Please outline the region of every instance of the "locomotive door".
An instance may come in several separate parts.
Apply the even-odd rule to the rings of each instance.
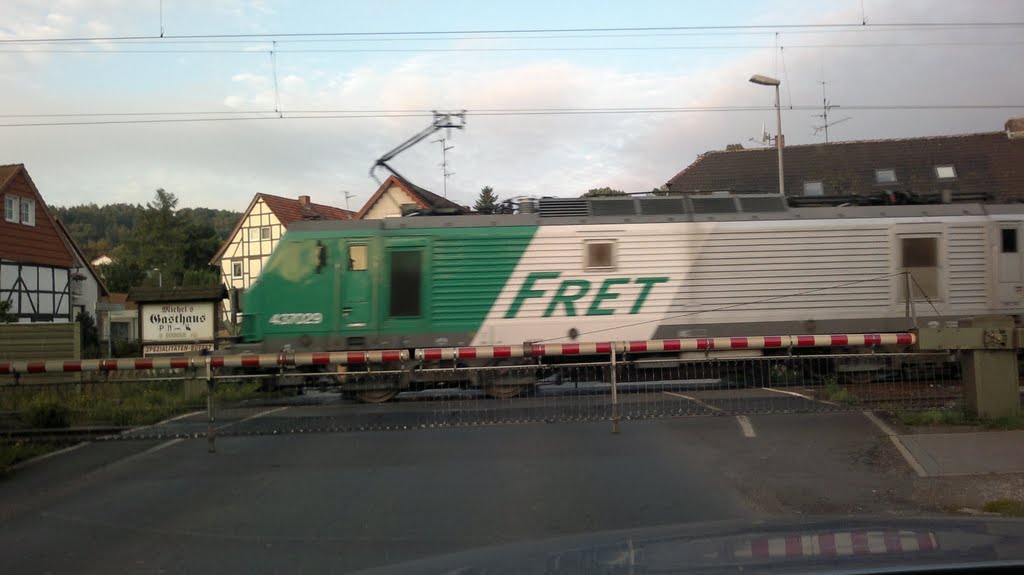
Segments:
[[[373,287],[371,274],[369,270],[370,256],[370,244],[364,240],[353,240],[346,243],[340,292],[340,316],[341,328],[347,332],[363,334],[367,331],[372,318],[372,308],[371,299]]]
[[[1022,274],[1021,257],[1018,242],[1018,225],[1014,224],[1005,224],[1000,228],[998,244],[998,291],[999,303],[1005,305],[1017,305],[1021,300],[1024,287],[1024,274]]]
[[[384,266],[381,275],[380,304],[381,322],[382,330],[387,333],[402,335],[410,335],[427,331],[429,324],[429,291],[427,287],[427,281],[430,275],[429,260],[429,244],[427,239],[419,238],[396,238],[387,240],[383,261]]]

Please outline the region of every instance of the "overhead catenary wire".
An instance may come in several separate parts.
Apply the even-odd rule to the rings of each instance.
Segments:
[[[211,112],[164,112],[63,114],[5,114],[0,117],[13,119],[86,117],[108,119],[88,119],[79,121],[17,122],[0,123],[0,128],[58,126],[72,126],[132,124],[188,123],[259,120],[368,119],[414,117],[432,117],[433,110],[266,110],[249,112],[237,111]],[[467,110],[466,114],[478,117],[522,116],[567,116],[633,114],[718,113],[762,112],[775,110],[774,106],[728,106],[724,107],[656,108],[504,109]],[[1009,110],[1024,109],[1024,104],[963,105],[956,104],[935,105],[843,105],[844,110],[898,111],[985,110]],[[795,105],[792,110],[818,110],[818,105]],[[189,115],[206,117],[177,117]]]
[[[784,46],[765,44],[717,44],[650,46],[555,46],[533,47],[524,46],[502,47],[459,47],[359,48],[314,48],[286,49],[272,48],[275,53],[288,54],[375,53],[493,53],[539,52],[627,52],[672,51],[757,50],[812,49],[862,49],[940,47],[973,48],[993,48],[1024,45],[1024,41],[1018,40],[995,41],[991,40],[972,41],[948,41],[845,43],[788,44]],[[127,54],[260,54],[266,51],[256,46],[244,49],[208,48],[131,49],[68,48],[24,49],[0,48],[0,54],[99,54],[108,56]]]
[[[810,30],[825,31],[862,28],[889,29],[904,28],[922,30],[939,28],[962,29],[1018,28],[1024,26],[1024,21],[976,21],[972,22],[922,22],[806,24],[788,23],[738,25],[706,25],[627,27],[542,28],[476,29],[446,30],[372,31],[361,32],[351,31],[262,33],[223,33],[164,35],[163,38],[178,40],[185,39],[279,39],[320,37],[324,38],[341,37],[387,37],[501,34],[525,35],[530,34],[640,32],[696,31]],[[120,42],[146,40],[160,40],[160,35],[111,35],[107,36],[80,36],[0,39],[0,44],[25,43],[95,42]]]

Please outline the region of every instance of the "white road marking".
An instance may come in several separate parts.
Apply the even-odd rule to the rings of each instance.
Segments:
[[[865,411],[861,412],[888,437],[905,460],[920,478],[929,476],[923,467],[902,443],[894,430],[871,412]]]
[[[217,427],[216,430],[219,430],[250,421],[259,418],[283,411],[289,408],[291,406],[283,406],[254,414],[235,422],[227,423]]]
[[[797,397],[810,401],[826,404],[837,408],[840,404],[833,402],[819,399],[803,394],[796,392],[767,387],[765,387],[764,390]]]
[[[742,430],[744,436],[748,438],[755,438],[756,434],[752,424],[748,417],[743,415],[737,415],[736,418]]]
[[[166,424],[204,413],[206,410],[199,410],[190,412],[171,417],[153,424],[139,426],[121,432],[122,435],[136,433],[140,431]]]
[[[81,448],[91,443],[87,441],[84,441],[77,444],[41,455],[29,459],[18,463],[10,467],[10,471],[15,471],[57,456],[69,453]]]
[[[713,406],[695,397],[675,392],[663,391],[664,394],[681,398],[686,399],[695,403],[700,406],[718,413],[722,413],[724,411],[721,409]]]

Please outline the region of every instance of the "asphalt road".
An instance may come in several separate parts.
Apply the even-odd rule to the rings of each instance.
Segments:
[[[628,421],[616,436],[605,423],[539,423],[416,430],[226,437],[219,440],[217,454],[207,454],[204,440],[123,441],[92,444],[23,469],[0,483],[0,573],[175,573],[342,572],[463,550],[570,534],[669,524],[810,513],[914,513],[917,509],[903,497],[910,477],[870,423],[859,413],[750,416],[745,422],[730,416]]]

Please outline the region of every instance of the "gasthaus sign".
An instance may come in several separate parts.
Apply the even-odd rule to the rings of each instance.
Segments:
[[[214,341],[215,329],[214,302],[165,303],[148,303],[141,306],[142,343]]]

